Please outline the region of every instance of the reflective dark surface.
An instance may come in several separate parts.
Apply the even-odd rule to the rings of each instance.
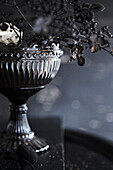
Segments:
[[[87,134],[80,131],[73,131],[66,129],[65,132],[65,160],[66,170],[112,170],[113,168],[113,156],[112,158],[113,152],[113,148],[112,150],[113,144],[106,141],[101,138],[91,135],[92,134],[88,135]]]

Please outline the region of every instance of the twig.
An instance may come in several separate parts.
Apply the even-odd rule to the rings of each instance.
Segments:
[[[15,0],[13,0],[14,4],[14,6],[15,6],[22,17],[28,24],[31,29],[33,29],[32,25],[28,22],[26,18],[18,6]]]

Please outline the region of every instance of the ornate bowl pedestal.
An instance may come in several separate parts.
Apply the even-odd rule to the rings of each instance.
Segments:
[[[27,145],[30,145],[36,152],[40,152],[45,151],[49,148],[49,145],[44,141],[46,140],[41,139],[35,135],[35,133],[31,130],[27,117],[27,113],[28,109],[26,103],[28,98],[39,91],[54,78],[58,71],[60,67],[61,59],[57,56],[52,55],[41,59],[37,58],[33,59],[22,59],[16,60],[12,58],[11,59],[3,57],[0,61],[0,92],[8,98],[10,102],[10,115],[9,122],[8,122],[6,130],[2,133],[2,135],[0,139],[0,144],[2,148],[7,149],[16,149],[19,145],[23,143]],[[38,124],[37,127],[38,129]]]
[[[28,98],[34,94],[42,89],[43,89],[43,85],[42,87],[30,89],[31,88],[15,89],[1,89],[1,93],[8,97],[10,101],[10,106],[9,108],[10,112],[10,116],[9,121],[7,125],[6,129],[3,133],[1,139],[1,147],[5,149],[7,149],[6,148],[10,150],[11,148],[15,149],[19,146],[18,145],[23,143],[27,145],[29,145],[38,152],[44,151],[48,149],[49,147],[49,146],[45,141],[45,140],[38,138],[35,134],[31,129],[29,124],[27,116],[28,108],[26,104]]]

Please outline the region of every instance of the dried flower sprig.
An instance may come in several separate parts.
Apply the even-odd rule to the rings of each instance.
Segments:
[[[95,20],[95,13],[102,11],[105,9],[103,5],[99,3],[92,3],[94,4],[87,3],[83,3],[78,0],[55,0],[57,1],[49,0],[24,0],[26,1],[20,0],[1,0],[0,3],[0,7],[2,7],[0,14],[0,21],[1,23],[5,22],[9,22],[17,26],[20,30],[24,32],[24,35],[22,39],[15,48],[31,47],[36,43],[39,49],[52,49],[52,44],[59,44],[61,49],[65,47],[70,49],[70,61],[77,59],[80,66],[84,65],[85,61],[84,56],[83,58],[84,49],[90,49],[90,51],[94,53],[100,51],[98,50],[103,50],[113,55],[113,49],[111,41],[113,37],[112,33],[109,31],[108,26],[103,26],[100,30]],[[7,12],[4,12],[4,8],[7,8]]]

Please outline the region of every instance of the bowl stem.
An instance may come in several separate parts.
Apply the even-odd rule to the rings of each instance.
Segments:
[[[28,108],[26,104],[27,103],[21,104],[10,103],[10,116],[9,121],[7,125],[6,130],[2,133],[1,142],[0,140],[1,146],[2,148],[7,149],[9,150],[13,148],[13,149],[17,149],[17,148],[19,145],[25,143],[23,144],[29,145],[37,152],[41,152],[46,150],[50,147],[48,146],[44,139],[41,139],[34,135],[36,134],[31,130],[31,128],[29,124],[27,116]]]

